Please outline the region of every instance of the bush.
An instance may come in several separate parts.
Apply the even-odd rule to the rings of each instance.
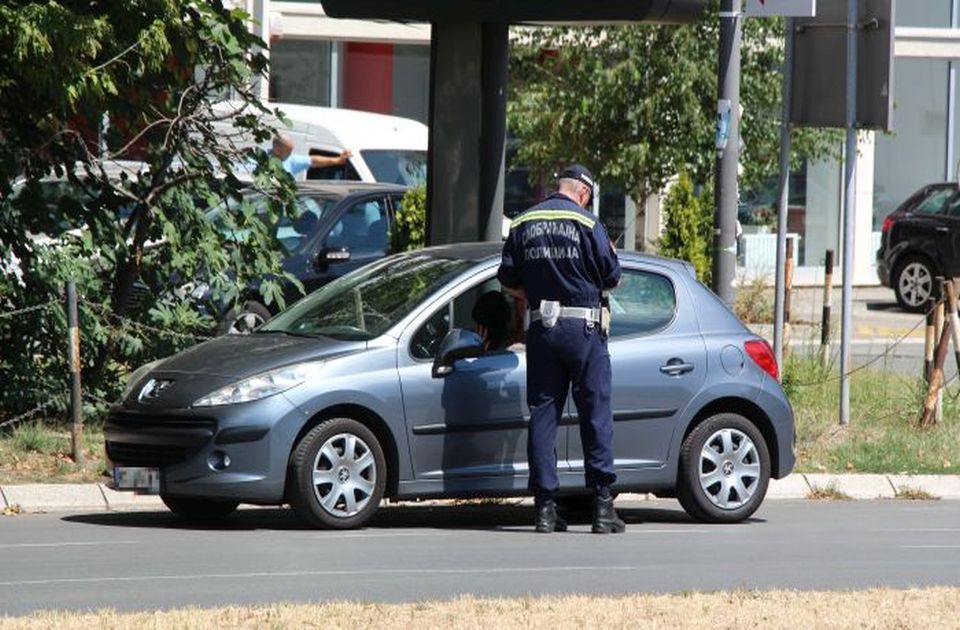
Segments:
[[[711,274],[711,255],[712,239],[710,235],[712,226],[712,198],[708,202],[710,192],[704,190],[699,197],[695,194],[693,182],[686,172],[681,172],[678,179],[670,188],[664,201],[663,210],[666,218],[664,231],[657,243],[658,251],[661,255],[688,261],[695,267],[699,279],[705,283],[709,283]]]
[[[394,225],[391,230],[391,251],[394,253],[420,249],[424,247],[426,243],[426,189],[424,185],[419,185],[409,189],[404,196],[400,206],[395,215]]]

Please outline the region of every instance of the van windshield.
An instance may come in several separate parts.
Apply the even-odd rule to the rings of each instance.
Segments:
[[[377,182],[412,186],[426,183],[427,152],[411,150],[361,150],[361,155],[368,166]]]

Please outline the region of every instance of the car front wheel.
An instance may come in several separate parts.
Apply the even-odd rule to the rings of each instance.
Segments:
[[[324,422],[310,430],[298,443],[291,459],[290,503],[298,516],[313,527],[344,529],[360,527],[368,521],[377,509],[384,493],[386,478],[386,464],[382,449],[374,433],[357,421],[346,418],[336,418]]]
[[[743,521],[754,513],[764,498],[770,478],[770,456],[764,439],[753,423],[738,414],[720,413],[709,418],[697,426],[684,441],[681,448],[678,493],[679,502],[691,517],[704,522],[730,523]]]

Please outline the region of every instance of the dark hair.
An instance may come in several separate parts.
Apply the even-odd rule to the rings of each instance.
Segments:
[[[489,291],[479,297],[472,310],[472,318],[477,324],[485,326],[489,332],[490,349],[500,349],[506,346],[508,331],[511,318],[511,312],[508,302],[500,291]]]

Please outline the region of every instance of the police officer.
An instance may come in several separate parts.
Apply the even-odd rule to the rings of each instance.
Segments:
[[[503,251],[498,276],[504,288],[527,299],[530,323],[527,335],[527,400],[531,413],[527,449],[531,488],[535,496],[537,532],[565,531],[567,523],[557,514],[554,496],[559,486],[556,465],[555,440],[571,382],[577,410],[584,453],[586,485],[595,491],[593,533],[624,532],[625,525],[614,509],[610,487],[615,480],[612,445],[613,427],[610,397],[611,369],[605,331],[601,331],[601,292],[617,286],[621,273],[616,253],[603,225],[584,209],[590,204],[594,188],[593,175],[582,165],[573,165],[560,172],[558,191],[514,219]]]

